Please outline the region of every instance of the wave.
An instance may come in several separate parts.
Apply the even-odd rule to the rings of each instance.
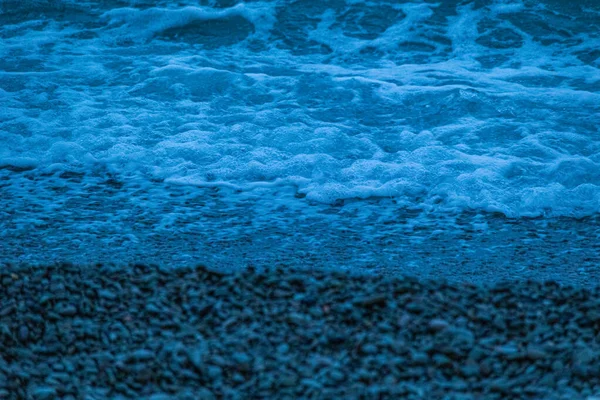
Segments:
[[[341,200],[390,197],[407,207],[417,206],[440,212],[463,210],[499,212],[512,217],[539,216],[582,216],[600,213],[600,28],[600,8],[594,3],[567,3],[551,1],[412,2],[310,1],[196,2],[144,1],[82,2],[41,0],[0,2],[0,143],[0,168],[38,176],[59,171],[86,173],[100,167],[125,177],[199,186],[227,187],[239,191],[290,186],[309,201],[333,204]]]

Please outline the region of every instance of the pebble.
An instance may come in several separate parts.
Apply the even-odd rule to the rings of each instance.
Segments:
[[[149,399],[147,400],[169,400],[173,399],[173,396],[170,395],[165,393],[156,393],[147,398]]]
[[[19,340],[22,342],[26,342],[29,338],[29,330],[27,326],[23,325],[19,327]]]
[[[344,381],[346,377],[344,373],[336,369],[329,371],[329,376],[334,382],[338,383]]]
[[[355,299],[353,303],[354,305],[365,307],[380,306],[384,306],[387,302],[387,297],[384,295],[375,295],[371,296],[359,298]]]
[[[290,313],[287,318],[289,322],[290,322],[297,325],[303,325],[307,324],[309,320],[308,319],[307,317],[301,314],[297,313]]]
[[[442,332],[445,336],[453,345],[458,346],[471,346],[475,343],[475,338],[473,334],[469,329],[452,327],[444,330]]]
[[[77,309],[75,306],[71,304],[66,304],[68,305],[61,306],[57,306],[57,308],[56,312],[61,315],[64,316],[73,316],[77,314]]]
[[[109,290],[105,289],[102,289],[98,291],[98,296],[101,298],[108,300],[115,300],[117,297],[117,295],[113,292]]]
[[[362,346],[361,347],[361,352],[364,354],[374,354],[378,352],[378,347],[372,344],[367,344]]]
[[[495,348],[495,351],[500,354],[506,357],[510,357],[515,356],[519,354],[519,350],[516,346],[512,345],[502,345],[504,346],[499,346]]]
[[[8,316],[16,311],[16,309],[17,309],[15,304],[10,304],[0,309],[0,317],[4,317]]]
[[[534,360],[538,360],[543,359],[547,357],[547,354],[542,347],[537,346],[533,345],[529,345],[526,350],[526,354],[529,359]]]
[[[277,349],[278,353],[283,354],[284,354],[288,353],[290,348],[288,344],[286,343],[284,343],[277,346]]]
[[[417,314],[421,314],[425,310],[423,305],[417,302],[411,302],[406,305],[406,310],[413,313]]]
[[[581,290],[566,293],[554,286],[522,284],[508,285],[495,292],[472,286],[456,287],[452,284],[404,280],[391,284],[382,277],[355,277],[337,274],[333,285],[327,271],[295,272],[292,280],[283,279],[284,271],[275,274],[247,271],[242,275],[215,274],[206,269],[171,271],[138,266],[134,269],[64,269],[60,280],[43,278],[44,268],[23,270],[13,267],[20,280],[10,280],[0,290],[4,315],[0,321],[0,397],[45,398],[66,397],[85,398],[83,388],[97,387],[88,394],[101,398],[113,393],[115,398],[143,398],[158,400],[180,393],[182,399],[249,398],[298,398],[302,397],[351,398],[353,393],[394,398],[443,398],[442,393],[457,392],[470,394],[451,398],[548,398],[547,393],[588,399],[600,389],[600,372],[597,367],[600,350],[594,324],[588,320],[595,294]],[[53,295],[46,293],[50,280],[56,289]],[[545,322],[551,312],[555,325]],[[568,371],[567,382],[560,377]],[[473,303],[487,304],[478,309]]]
[[[493,391],[504,393],[508,393],[509,392],[511,388],[511,384],[508,380],[503,378],[499,378],[499,379],[494,380],[490,383],[489,388]]]
[[[476,363],[470,362],[472,363],[468,363],[460,369],[463,375],[468,378],[470,377],[474,377],[478,375],[480,371],[479,367]]]
[[[324,386],[321,383],[316,380],[312,379],[302,379],[300,383],[304,386],[306,386],[313,389],[320,389]]]
[[[57,393],[56,392],[56,388],[52,387],[34,387],[30,392],[31,395],[34,399],[39,400],[54,399]]]
[[[590,350],[591,349],[583,348],[585,349],[580,349],[574,352],[573,357],[573,362],[574,364],[585,365],[591,364],[597,357],[598,359],[598,354]]]
[[[223,375],[223,371],[221,367],[215,365],[211,365],[206,368],[207,374],[208,377],[213,380],[219,380],[221,379]]]
[[[296,386],[298,382],[298,377],[295,375],[285,375],[279,379],[279,383],[283,386],[289,387]]]
[[[243,352],[234,352],[232,356],[233,360],[238,363],[249,363],[251,360],[250,356],[247,354]]]
[[[450,325],[448,322],[442,319],[434,318],[436,319],[432,319],[429,323],[429,327],[432,331],[436,332],[441,331],[449,327]]]
[[[207,348],[203,345],[199,345],[193,347],[189,349],[188,354],[189,359],[192,364],[198,371],[202,371],[204,367],[204,358],[207,353]]]
[[[429,362],[429,358],[427,354],[423,352],[416,351],[412,353],[411,358],[412,362],[416,365],[425,365]]]
[[[552,368],[555,372],[559,372],[563,370],[564,368],[564,364],[563,362],[559,360],[555,360],[552,364]]]
[[[444,367],[452,365],[452,361],[446,356],[442,354],[435,354],[432,359],[433,359],[434,364],[438,366],[439,367]]]
[[[155,353],[149,350],[143,349],[139,349],[130,354],[129,359],[129,360],[140,361],[145,361],[153,359],[155,357]]]

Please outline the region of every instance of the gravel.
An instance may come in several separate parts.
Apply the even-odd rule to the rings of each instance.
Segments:
[[[317,398],[496,399],[600,399],[600,289],[562,286],[554,282],[506,282],[488,286],[400,277],[352,274],[338,271],[275,268],[268,271],[246,270],[231,274],[201,266],[168,270],[157,266],[135,265],[125,267],[59,264],[48,266],[4,266],[0,273],[0,398],[55,399],[95,399],[114,398],[157,399]]]

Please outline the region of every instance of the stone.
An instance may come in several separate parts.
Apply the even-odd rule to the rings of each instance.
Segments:
[[[439,367],[444,367],[452,365],[452,361],[446,356],[442,354],[434,354],[432,358],[435,365]]]
[[[539,360],[543,359],[547,357],[547,354],[543,348],[535,345],[528,345],[526,351],[526,357],[532,360]]]
[[[14,303],[12,304],[7,305],[0,309],[0,317],[5,317],[10,315],[16,311],[17,309],[16,305]]]
[[[553,287],[544,292],[541,285],[518,283],[502,287],[498,304],[494,306],[489,292],[476,286],[457,287],[450,283],[410,281],[406,290],[395,292],[396,283],[389,283],[382,277],[337,276],[330,286],[328,272],[312,271],[292,280],[284,280],[284,269],[275,276],[269,273],[217,276],[189,269],[174,273],[149,266],[142,270],[120,269],[115,272],[89,270],[44,278],[44,272],[18,274],[22,287],[11,281],[14,289],[0,308],[14,304],[17,309],[3,317],[0,326],[0,398],[107,398],[143,398],[157,400],[165,398],[191,399],[240,398],[351,398],[355,397],[476,399],[529,398],[588,398],[600,392],[597,327],[581,314],[593,308],[579,309],[582,303],[595,296],[584,290]],[[64,285],[42,304],[38,301],[50,285]],[[558,319],[556,325],[548,325],[545,319],[550,308]],[[406,304],[415,304],[420,311],[409,315]],[[150,313],[145,308],[152,303],[161,313]],[[73,315],[68,312],[69,304],[79,311]],[[210,312],[198,312],[205,305],[210,305]],[[97,389],[77,391],[87,385]]]
[[[52,387],[40,386],[41,387],[36,387],[31,390],[30,389],[30,393],[33,398],[33,399],[40,400],[53,399],[56,397],[57,393],[56,394],[56,389]]]
[[[155,354],[152,351],[144,349],[139,349],[130,354],[129,357],[130,360],[139,361],[147,361],[152,359],[155,358]]]
[[[503,345],[495,347],[495,352],[503,356],[508,357],[513,357],[519,354],[519,350],[517,346],[510,344],[506,344],[508,345]]]
[[[57,306],[56,312],[61,315],[64,316],[73,316],[77,314],[77,309],[74,305],[70,304],[68,304],[61,306]]]
[[[510,390],[512,387],[511,383],[508,380],[501,378],[492,381],[489,386],[490,390],[497,392],[506,393],[510,392]]]
[[[278,353],[283,354],[285,354],[289,352],[289,345],[286,343],[284,343],[277,346],[277,349]]]
[[[221,367],[214,365],[210,365],[206,368],[207,376],[211,379],[217,381],[222,379],[223,371]]]
[[[574,364],[584,365],[588,365],[592,363],[597,357],[597,353],[593,352],[591,349],[587,348],[576,350],[573,354],[572,360]]]
[[[298,381],[298,377],[295,375],[289,374],[283,375],[285,376],[280,377],[279,382],[282,386],[288,387],[292,387],[297,385]]]
[[[113,300],[117,299],[117,295],[113,292],[109,290],[105,289],[102,289],[98,291],[98,296],[106,300]]]
[[[174,398],[170,395],[166,393],[156,393],[147,398],[149,399],[147,400],[170,400]]]
[[[365,354],[376,354],[378,351],[378,347],[373,344],[366,344],[362,346],[361,347],[361,352]]]
[[[471,362],[472,363],[467,363],[467,364],[460,368],[460,370],[464,376],[468,378],[478,376],[480,372],[480,370],[479,366],[475,363]]]
[[[344,381],[346,377],[344,373],[339,370],[335,369],[334,369],[329,372],[329,376],[334,382],[338,383]]]
[[[564,363],[560,360],[556,359],[558,360],[553,361],[552,365],[552,369],[556,372],[559,372],[563,370],[564,368]]]
[[[194,395],[195,395],[197,400],[213,400],[216,398],[212,391],[206,388],[201,388],[196,391]]]
[[[194,367],[200,372],[202,371],[205,365],[205,361],[204,359],[207,352],[207,348],[203,343],[192,348],[187,352],[189,360]]]
[[[385,306],[387,302],[387,297],[384,295],[373,295],[375,296],[362,297],[355,299],[353,302],[354,305],[365,307],[381,306]]]
[[[424,365],[428,363],[429,362],[429,358],[427,354],[423,352],[416,351],[412,353],[411,358],[413,364],[418,365]]]
[[[18,337],[21,342],[27,342],[27,341],[29,338],[29,330],[27,326],[25,325],[21,325],[19,328]]]
[[[474,345],[475,339],[474,335],[469,329],[463,328],[452,327],[442,331],[440,334],[443,334],[450,343],[455,346],[466,347],[470,347]]]
[[[436,319],[432,319],[429,323],[429,327],[432,331],[436,332],[441,331],[449,327],[450,325],[446,320],[440,319],[434,318]]]

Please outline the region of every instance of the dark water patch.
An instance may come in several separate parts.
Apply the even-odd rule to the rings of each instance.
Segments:
[[[513,30],[505,28],[498,28],[500,29],[495,29],[490,32],[479,37],[476,41],[476,43],[489,48],[498,49],[503,49],[518,48],[523,46],[523,40],[521,36]]]
[[[385,53],[379,49],[375,47],[371,46],[366,46],[359,51],[360,56],[362,57],[366,57],[376,59],[380,59]]]
[[[8,39],[24,35],[30,32],[38,32],[44,30],[48,25],[49,21],[45,21],[37,20],[39,21],[31,22],[27,23],[26,26],[21,25],[5,26],[0,31],[0,38],[4,39]],[[2,20],[2,14],[0,14],[0,23]],[[15,23],[19,23],[16,20]]]
[[[586,64],[591,65],[598,67],[600,67],[600,49],[593,49],[595,50],[587,51],[583,51],[575,53],[578,59],[582,61],[582,62]]]
[[[19,166],[15,165],[5,164],[4,165],[0,164],[0,170],[6,170],[11,172],[20,173],[30,171],[36,168],[37,167],[31,166]]]
[[[512,14],[508,14],[503,18],[524,33],[530,36],[533,41],[547,45],[555,43],[561,43],[572,38],[576,32],[581,29],[581,23],[576,21],[584,17],[585,13],[582,13],[577,16],[568,16],[550,12],[533,12],[527,11]]]
[[[119,189],[123,188],[124,184],[124,182],[116,179],[114,178],[109,178],[103,183],[106,185],[111,188],[119,190]]]
[[[398,23],[407,16],[403,12],[385,4],[383,5],[374,5],[366,8],[361,5],[360,7],[351,7],[346,11],[337,16],[336,21],[331,28],[336,29],[341,28],[343,32],[346,36],[362,39],[371,40],[375,39],[393,25]]]
[[[242,41],[255,31],[254,25],[246,19],[240,16],[233,16],[229,18],[206,20],[198,20],[180,27],[175,27],[165,30],[157,36],[165,40],[180,41],[192,44],[199,44],[208,49],[214,49],[223,46],[229,46],[238,43]]]
[[[523,77],[518,77],[505,79],[505,81],[510,82],[514,82],[522,85],[528,87],[558,87],[565,82],[568,78],[561,76],[527,76]]]
[[[72,171],[65,171],[59,175],[59,178],[79,183],[85,175],[85,173]]]
[[[314,31],[321,20],[323,15],[328,9],[339,10],[344,8],[345,2],[341,0],[337,0],[329,2],[321,2],[309,0],[302,0],[278,6],[276,10],[276,21],[273,27],[272,36],[277,42],[277,47],[288,50],[294,55],[300,56],[312,54],[329,54],[333,51],[328,45],[316,41],[310,37],[310,31]]]
[[[42,59],[36,58],[14,57],[0,57],[0,72],[38,72],[44,70],[44,63]]]
[[[91,30],[82,30],[67,36],[67,37],[71,39],[82,40],[86,40],[95,39],[99,36],[98,35],[97,33]]]
[[[20,24],[27,21],[38,20],[53,20],[59,22],[73,24],[95,22],[97,15],[95,15],[90,7],[70,2],[58,0],[5,0],[0,3],[0,25]]]
[[[398,44],[398,49],[402,51],[409,52],[417,51],[418,52],[432,52],[436,50],[436,47],[427,43],[421,42],[412,42],[408,41],[410,42],[402,42]]]
[[[506,62],[511,58],[507,55],[499,54],[493,54],[489,55],[485,55],[475,58],[480,63],[483,68],[487,69],[491,69],[502,66]]]
[[[20,122],[16,122],[15,120],[11,120],[4,123],[0,123],[0,128],[5,132],[23,137],[31,137],[32,133],[30,129],[27,124]]]
[[[239,4],[248,3],[259,2],[264,0],[198,0],[197,3],[202,6],[208,7],[221,8],[228,8],[233,7]]]

